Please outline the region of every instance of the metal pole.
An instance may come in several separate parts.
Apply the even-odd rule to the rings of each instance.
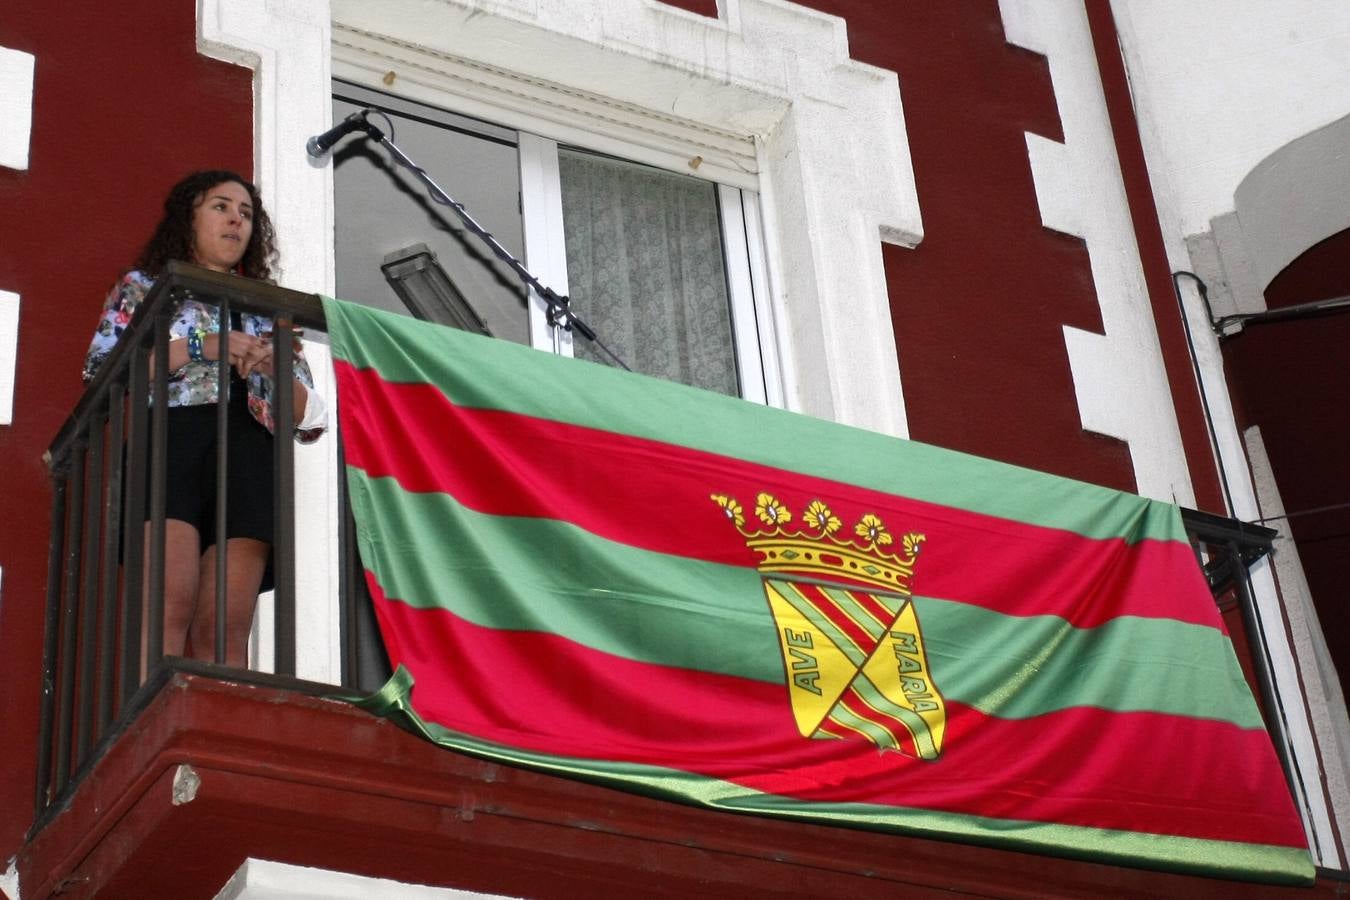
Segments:
[[[230,303],[226,298],[218,306],[218,357],[216,371],[217,378],[215,508],[214,512],[215,560],[213,652],[215,664],[224,665],[227,658],[228,571],[227,537],[228,511],[228,471],[230,364],[227,348],[228,334],[233,328]],[[194,653],[200,657],[201,648],[194,648]]]
[[[51,797],[53,709],[55,705],[57,681],[57,654],[60,620],[61,578],[65,539],[66,496],[69,482],[67,460],[59,459],[54,466],[56,477],[52,506],[44,631],[44,642],[35,791],[35,817],[45,810]]]
[[[283,315],[273,320],[274,412],[274,538],[273,553],[275,578],[274,603],[275,649],[274,663],[276,674],[294,675],[296,671],[295,532],[294,523],[294,372],[293,319]]]

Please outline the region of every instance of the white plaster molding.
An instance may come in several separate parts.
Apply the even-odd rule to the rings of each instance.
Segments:
[[[1301,574],[1292,570],[1288,555],[1277,546],[1273,565],[1265,559],[1253,570],[1252,587],[1275,683],[1274,687],[1286,714],[1288,741],[1301,780],[1295,785],[1296,801],[1311,843],[1318,848],[1318,864],[1336,867],[1335,837],[1327,818],[1335,815],[1343,834],[1350,819],[1350,797],[1346,796],[1350,772],[1349,726],[1338,684],[1313,684],[1325,678],[1315,648],[1320,639],[1316,619],[1296,613],[1306,591]],[[1220,345],[1210,326],[1208,315],[1193,283],[1186,279],[1181,282],[1184,306],[1224,476],[1232,502],[1231,516],[1247,522],[1284,513],[1258,431],[1239,433],[1228,389]],[[1176,269],[1184,266],[1187,245],[1174,233],[1167,249]],[[1282,606],[1290,611],[1286,629]],[[1326,779],[1327,793],[1322,792],[1321,779]]]
[[[0,425],[9,425],[13,423],[14,408],[13,403],[16,378],[20,295],[0,289]]]
[[[377,4],[333,0],[334,32],[339,44],[378,34],[390,47],[419,50],[422,61],[445,57],[442,102],[471,114],[499,88],[463,88],[461,60],[497,78],[507,72],[531,86],[550,85],[588,100],[607,98],[617,107],[667,116],[687,134],[754,142],[759,189],[765,204],[766,244],[783,360],[795,360],[784,388],[790,408],[900,436],[908,434],[879,243],[916,244],[923,236],[896,75],[848,59],[845,22],[781,0],[725,0],[719,19],[696,16],[650,0],[393,0]],[[543,136],[563,140],[557,115],[542,108],[529,113]],[[431,84],[432,74],[394,69],[396,92],[403,81]],[[519,128],[517,97],[494,118]],[[721,146],[729,166],[746,162],[733,140]]]
[[[303,147],[308,137],[325,129],[331,121],[330,14],[327,0],[198,0],[198,50],[205,55],[248,67],[254,70],[254,174],[276,228],[280,253],[278,282],[298,290],[332,293],[334,275],[331,167],[310,161]],[[299,676],[332,683],[341,681],[338,615],[338,539],[336,442],[327,436],[315,444],[296,447],[297,571],[297,667]],[[328,346],[307,341],[305,348],[319,391],[327,398],[335,397]],[[267,601],[259,605],[257,623],[271,621]],[[330,424],[337,414],[330,404]]]
[[[1277,691],[1282,698],[1291,747],[1299,763],[1299,792],[1316,864],[1332,868],[1343,868],[1347,861],[1337,850],[1331,819],[1350,823],[1350,716],[1296,546],[1281,518],[1286,512],[1259,428],[1253,425],[1244,434],[1262,517],[1276,520],[1271,527],[1282,527],[1269,561],[1279,588],[1257,594],[1265,636],[1271,652]]]
[[[16,865],[16,857],[10,857],[7,863],[6,871],[0,874],[0,895],[8,897],[12,900],[21,900],[19,881]]]
[[[1321,240],[1350,227],[1350,152],[1350,114],[1338,121],[1292,140],[1258,163],[1236,186],[1233,202],[1259,289],[1263,290],[1294,259]]]
[[[254,174],[278,234],[280,254],[279,281],[298,290],[331,291],[333,278],[331,242],[332,226],[331,169],[311,163],[303,148],[309,136],[325,129],[331,120],[331,95],[329,69],[329,14],[327,2],[318,0],[198,0],[198,50],[205,55],[250,68],[254,71]]]
[[[366,900],[373,897],[382,900],[457,900],[461,898],[487,898],[505,896],[479,893],[456,889],[417,885],[386,879],[257,859],[249,857],[215,896],[215,900],[345,900]]]
[[[999,0],[1007,41],[1047,57],[1065,139],[1063,145],[1028,133],[1028,153],[1043,223],[1048,227],[1085,239],[1104,332],[1100,335],[1065,325],[1065,337],[1083,428],[1127,440],[1139,494],[1152,498],[1193,506],[1194,496],[1157,334],[1082,0]]]
[[[1258,266],[1235,210],[1235,188],[1261,160],[1292,140],[1346,114],[1348,103],[1343,89],[1346,53],[1338,50],[1350,35],[1350,6],[1305,0],[1276,4],[1253,0],[1196,0],[1183,4],[1143,4],[1112,0],[1112,10],[1119,32],[1171,269],[1192,269],[1206,280],[1216,316],[1265,309]],[[1304,688],[1315,675],[1299,678],[1299,670],[1319,665],[1302,638],[1289,638],[1281,602],[1297,603],[1297,577],[1278,571],[1286,565],[1277,553],[1274,566],[1263,560],[1253,572],[1253,590],[1281,704],[1289,717],[1290,743],[1300,777],[1298,806],[1312,843],[1325,850],[1318,863],[1335,867],[1335,841],[1325,815],[1336,816],[1342,835],[1350,832],[1344,789],[1350,759],[1339,735],[1346,726],[1346,712]],[[1253,479],[1264,481],[1263,449],[1239,433],[1228,392],[1220,349],[1194,284],[1181,280],[1184,304],[1235,518],[1248,521],[1279,514],[1272,480],[1258,491]],[[1331,796],[1331,811],[1310,811],[1303,783],[1319,798],[1324,776]]]
[[[0,124],[0,166],[21,170],[28,169],[32,116],[35,57],[26,52],[0,47]]]
[[[1350,4],[1320,0],[1188,0],[1182,3],[1110,1],[1130,79],[1136,112],[1154,186],[1169,199],[1163,214],[1164,230],[1187,236],[1206,231],[1212,218],[1235,210],[1234,196],[1242,179],[1280,148],[1349,114]],[[1328,184],[1344,196],[1345,185]]]

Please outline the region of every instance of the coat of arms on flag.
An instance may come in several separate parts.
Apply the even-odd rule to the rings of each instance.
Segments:
[[[899,555],[887,550],[895,541],[878,516],[865,514],[846,538],[836,536],[843,524],[822,500],[813,500],[802,513],[800,526],[793,527],[794,513],[771,494],[760,492],[755,500],[755,523],[748,526],[743,506],[727,494],[710,495],[760,558],[757,565],[776,628],[794,718],[802,737],[870,741],[882,750],[893,750],[925,760],[935,760],[941,753],[946,718],[944,702],[931,676],[919,624],[912,604],[910,582],[924,534],[905,534]]]

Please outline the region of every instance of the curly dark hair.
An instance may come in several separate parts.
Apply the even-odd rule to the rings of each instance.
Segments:
[[[209,189],[225,182],[235,182],[247,191],[253,206],[252,235],[239,265],[244,276],[271,282],[271,268],[276,259],[274,230],[256,187],[236,173],[225,170],[206,170],[192,173],[173,186],[164,203],[164,214],[134,266],[150,276],[158,276],[170,260],[193,262],[193,216],[195,208]]]

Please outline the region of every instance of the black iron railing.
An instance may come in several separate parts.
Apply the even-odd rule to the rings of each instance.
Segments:
[[[1182,509],[1182,516],[1190,541],[1219,609],[1225,613],[1236,610],[1241,620],[1249,651],[1247,655],[1264,719],[1289,784],[1295,786],[1293,766],[1289,751],[1288,732],[1282,707],[1274,686],[1270,655],[1259,608],[1256,604],[1250,567],[1271,552],[1278,532],[1270,528],[1194,510]]]
[[[167,433],[168,328],[180,302],[190,296],[219,307],[222,322],[235,310],[271,317],[276,335],[289,335],[296,326],[324,332],[326,324],[319,297],[173,262],[152,288],[47,452],[53,490],[36,793],[37,820],[58,803],[117,730],[139,706],[151,682],[162,683],[164,672],[186,662],[164,654],[165,536]],[[273,440],[274,677],[294,678],[296,668],[294,441]],[[214,662],[205,665],[237,677],[251,676],[225,666],[227,622],[225,541],[216,543]],[[345,571],[357,561],[349,538],[341,547],[344,639],[356,631],[345,627],[357,605],[360,580]],[[291,390],[273,391],[275,432],[280,436],[292,434],[295,409]],[[227,460],[224,450],[218,454],[215,482],[216,534],[225,535]],[[295,366],[291,340],[274,341],[275,384],[289,384]],[[218,447],[227,448],[227,404],[219,403],[216,418]],[[219,396],[225,396],[230,374],[228,357],[217,364]],[[344,649],[344,683],[355,664],[355,647]]]

